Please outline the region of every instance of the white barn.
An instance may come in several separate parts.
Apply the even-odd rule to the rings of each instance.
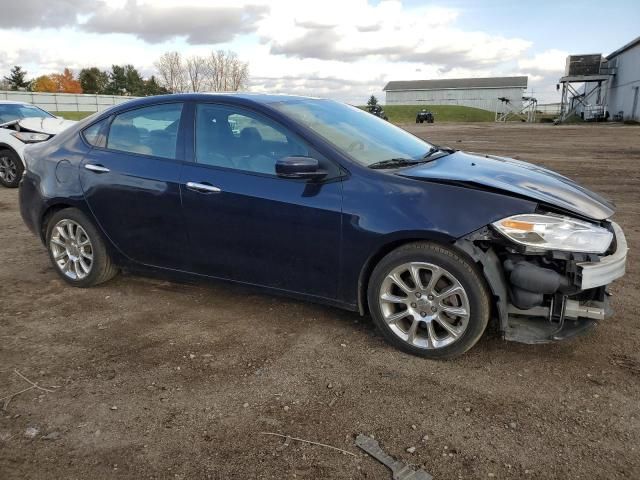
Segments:
[[[640,100],[639,96],[640,84],[640,37],[637,38],[607,56],[607,63],[614,68],[615,74],[612,79],[608,82],[607,103],[608,110],[613,116],[622,112],[623,119],[640,121]]]
[[[459,105],[478,108],[494,112],[503,112],[507,109],[505,103],[498,99],[508,99],[512,107],[518,110],[522,108],[522,97],[527,87],[528,81],[528,76],[518,76],[516,77],[502,77],[451,79],[404,81],[390,81],[383,89],[386,93],[386,105]]]

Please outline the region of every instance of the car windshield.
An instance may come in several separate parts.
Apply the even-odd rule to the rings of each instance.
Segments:
[[[432,145],[382,119],[360,109],[330,100],[312,99],[301,99],[271,104],[273,108],[302,123],[323,138],[344,152],[357,162],[366,166],[392,159],[421,160],[431,149]]]
[[[23,104],[0,104],[0,123],[4,123],[25,118],[53,118],[53,115],[33,105]]]

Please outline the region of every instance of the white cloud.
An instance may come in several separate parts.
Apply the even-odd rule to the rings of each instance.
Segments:
[[[374,5],[364,0],[325,0],[318,2],[266,0],[107,0],[84,3],[78,17],[64,26],[57,18],[50,22],[33,12],[36,7],[47,3],[70,4],[79,0],[23,0],[31,13],[14,9],[11,18],[4,16],[4,28],[14,20],[22,30],[0,28],[0,41],[4,47],[0,59],[0,69],[6,72],[12,64],[22,64],[34,76],[70,67],[76,70],[90,65],[108,69],[113,64],[132,64],[147,75],[153,72],[153,62],[166,50],[179,50],[185,55],[204,54],[213,49],[232,49],[250,63],[252,90],[286,92],[326,96],[361,104],[372,93],[384,98],[381,88],[390,80],[506,75],[518,70],[541,78],[550,73],[564,53],[553,50],[522,59],[532,46],[528,39],[461,29],[457,23],[462,11],[444,6],[408,6],[397,0],[384,0]],[[222,19],[233,28],[217,25],[216,18]]]
[[[379,57],[392,62],[404,61],[439,64],[448,69],[458,65],[481,65],[501,63],[516,58],[532,45],[528,41],[517,38],[506,38],[479,32],[466,32],[454,27],[454,23],[460,13],[455,9],[440,7],[404,7],[400,1],[384,1],[376,5],[370,5],[364,0],[343,1],[338,0],[311,3],[301,2],[293,4],[286,2],[271,3],[271,14],[258,23],[258,32],[263,42],[270,45],[272,54],[283,55],[293,58],[312,58],[348,61],[358,61],[372,57]]]
[[[518,65],[520,69],[536,72],[549,73],[560,73],[564,71],[566,59],[569,53],[565,51],[554,49],[550,49],[539,53],[530,58],[525,58],[518,61]]]
[[[256,23],[270,11],[268,5],[257,5],[231,6],[206,4],[202,5],[183,3],[170,6],[136,0],[128,0],[125,5],[99,7],[83,23],[79,23],[79,27],[90,32],[105,33],[121,33],[130,34],[151,43],[157,43],[184,36],[189,44],[214,44],[229,41],[237,36],[254,32],[257,27]]]

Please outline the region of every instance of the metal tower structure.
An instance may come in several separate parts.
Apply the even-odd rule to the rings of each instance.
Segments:
[[[574,114],[579,107],[583,106],[585,110],[595,105],[602,110],[602,115],[605,114],[607,83],[611,79],[612,74],[603,74],[599,75],[579,75],[562,77],[559,81],[562,90],[559,116],[555,123],[561,123],[565,121]],[[577,84],[585,84],[584,93],[580,93],[574,85]]]
[[[514,119],[519,119],[523,121],[532,123],[535,122],[536,116],[537,99],[529,96],[522,96],[522,105],[520,108],[514,107],[509,98],[499,96],[498,101],[502,103],[504,107],[501,113],[498,108],[500,104],[496,102],[496,109],[495,122],[505,122]]]
[[[608,83],[616,72],[615,62],[609,62],[599,54],[586,54],[584,55],[571,55],[567,57],[565,75],[559,81],[557,88],[562,90],[559,116],[554,123],[562,123],[574,114],[579,107],[583,107],[585,119],[606,119]],[[584,84],[584,92],[577,91],[576,84]]]

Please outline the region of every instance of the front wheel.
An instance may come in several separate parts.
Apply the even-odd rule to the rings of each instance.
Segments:
[[[50,219],[47,225],[46,241],[51,261],[57,273],[68,283],[77,287],[90,287],[107,281],[117,274],[117,268],[112,262],[102,238],[93,224],[80,210],[73,208],[68,208],[55,213]]]
[[[0,184],[8,188],[17,188],[21,179],[24,169],[23,163],[18,155],[14,151],[3,149],[5,150],[0,150]]]
[[[462,354],[475,345],[482,335],[488,323],[489,315],[489,295],[485,281],[475,266],[460,254],[448,248],[433,243],[422,242],[405,245],[393,251],[381,260],[372,273],[368,289],[368,302],[370,311],[375,324],[389,343],[408,353],[428,358],[439,359],[451,358]]]

